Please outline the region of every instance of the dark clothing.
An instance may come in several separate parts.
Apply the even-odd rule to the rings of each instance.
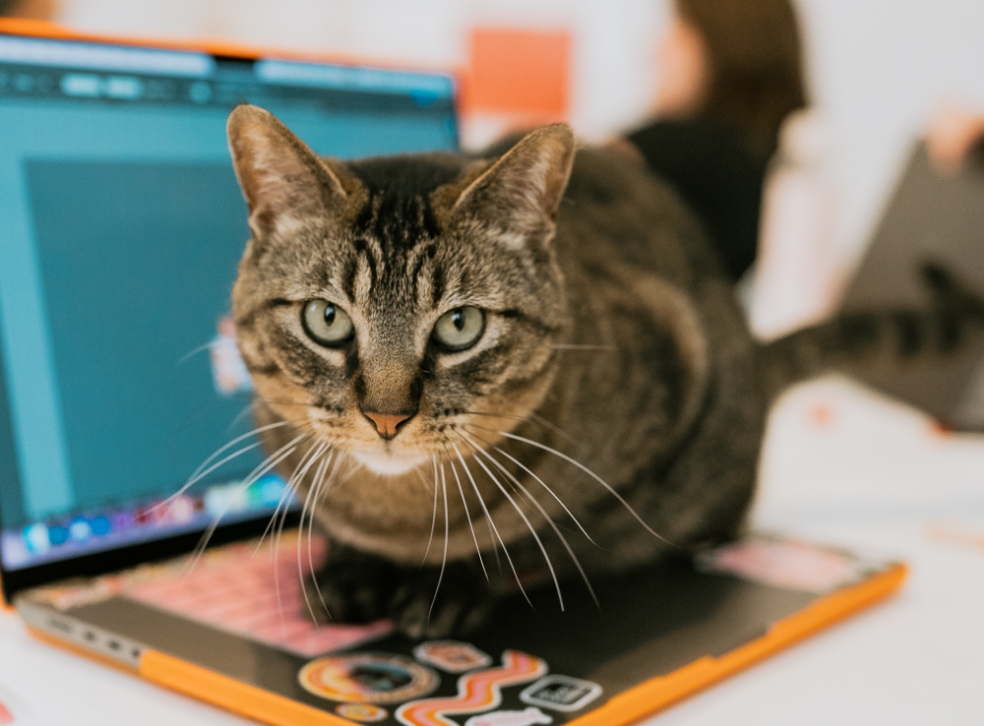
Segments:
[[[763,187],[768,161],[746,147],[736,133],[714,122],[703,120],[664,121],[654,122],[628,135],[628,139],[641,153],[651,170],[671,184],[701,220],[719,253],[725,268],[736,282],[753,262],[756,255]]]

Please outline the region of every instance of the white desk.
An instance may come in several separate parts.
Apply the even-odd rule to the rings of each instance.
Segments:
[[[984,724],[984,547],[933,537],[933,525],[984,535],[984,437],[941,435],[923,416],[840,379],[823,379],[791,391],[775,409],[764,454],[761,492],[753,518],[758,526],[854,547],[871,553],[901,556],[911,565],[911,578],[899,595],[644,722],[655,726],[856,724],[861,725]],[[30,639],[14,616],[0,614],[0,699],[14,709],[18,725],[233,726],[247,721]]]

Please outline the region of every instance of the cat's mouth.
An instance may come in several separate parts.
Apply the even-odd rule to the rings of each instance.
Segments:
[[[355,460],[374,473],[386,476],[398,476],[404,474],[421,465],[431,457],[426,456],[398,454],[385,451],[354,451],[350,454]]]

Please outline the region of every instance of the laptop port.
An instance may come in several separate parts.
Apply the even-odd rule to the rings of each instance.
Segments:
[[[67,622],[53,618],[48,619],[48,623],[51,627],[64,633],[70,634],[73,632],[73,628],[71,624]]]

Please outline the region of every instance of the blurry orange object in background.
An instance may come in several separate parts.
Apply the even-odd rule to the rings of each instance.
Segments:
[[[570,32],[565,31],[488,28],[479,27],[470,32],[468,65],[462,79],[461,110],[464,116],[495,116],[511,127],[566,120],[569,115],[571,88],[572,44]]]

